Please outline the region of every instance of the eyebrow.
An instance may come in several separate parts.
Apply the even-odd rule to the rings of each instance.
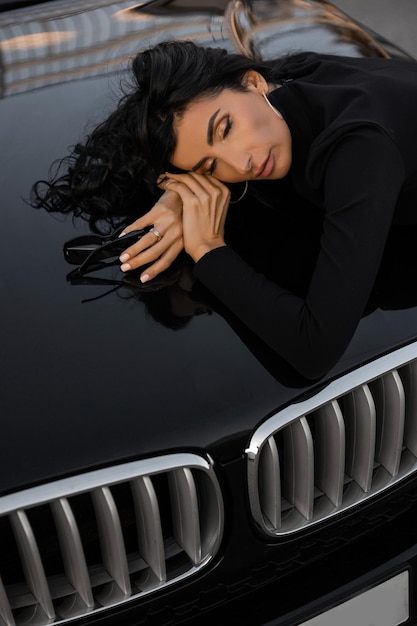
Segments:
[[[210,118],[208,124],[207,137],[207,141],[210,146],[214,145],[213,144],[213,137],[214,123],[217,116],[220,111],[219,107],[213,114]]]
[[[208,145],[212,146],[213,144],[214,123],[217,116],[220,111],[220,108],[213,113],[209,119],[208,123],[207,134],[207,139]],[[197,171],[208,159],[208,157],[203,157],[195,166],[191,168],[191,171]]]

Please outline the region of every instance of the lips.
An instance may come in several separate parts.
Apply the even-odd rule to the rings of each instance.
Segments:
[[[270,151],[267,157],[261,165],[255,174],[256,178],[261,177],[267,177],[271,174],[275,164],[274,155],[273,157],[272,151]]]

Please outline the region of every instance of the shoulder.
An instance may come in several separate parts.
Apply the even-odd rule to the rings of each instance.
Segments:
[[[329,167],[333,176],[338,171],[338,181],[351,179],[353,172],[364,174],[365,178],[369,176],[369,188],[372,188],[371,174],[379,180],[384,179],[393,179],[394,173],[402,180],[405,174],[405,162],[398,146],[388,132],[380,124],[358,121],[339,126],[323,133],[311,148],[306,166],[305,174],[308,181],[316,188],[321,185],[329,172]]]
[[[355,75],[367,76],[368,80],[392,76],[394,78],[400,75],[409,76],[414,83],[417,75],[417,63],[412,61],[374,57],[348,57],[325,54],[309,51],[305,51],[288,55],[274,62],[276,69],[282,73],[284,79],[296,79],[314,77],[315,81],[330,79],[340,83],[344,78],[353,82]]]

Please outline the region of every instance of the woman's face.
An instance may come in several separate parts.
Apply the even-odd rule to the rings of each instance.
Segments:
[[[236,182],[248,180],[268,180],[282,178],[288,173],[291,163],[291,135],[286,122],[273,111],[265,100],[262,94],[268,92],[270,87],[263,77],[256,72],[247,73],[246,92],[241,92],[225,89],[220,94],[191,104],[176,124],[177,143],[172,160],[173,165],[183,170],[212,175],[224,182]]]

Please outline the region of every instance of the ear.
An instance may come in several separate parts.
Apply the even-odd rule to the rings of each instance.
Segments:
[[[262,75],[258,72],[254,70],[249,70],[244,75],[242,83],[245,88],[249,90],[261,94],[268,93],[269,89],[268,83]]]

